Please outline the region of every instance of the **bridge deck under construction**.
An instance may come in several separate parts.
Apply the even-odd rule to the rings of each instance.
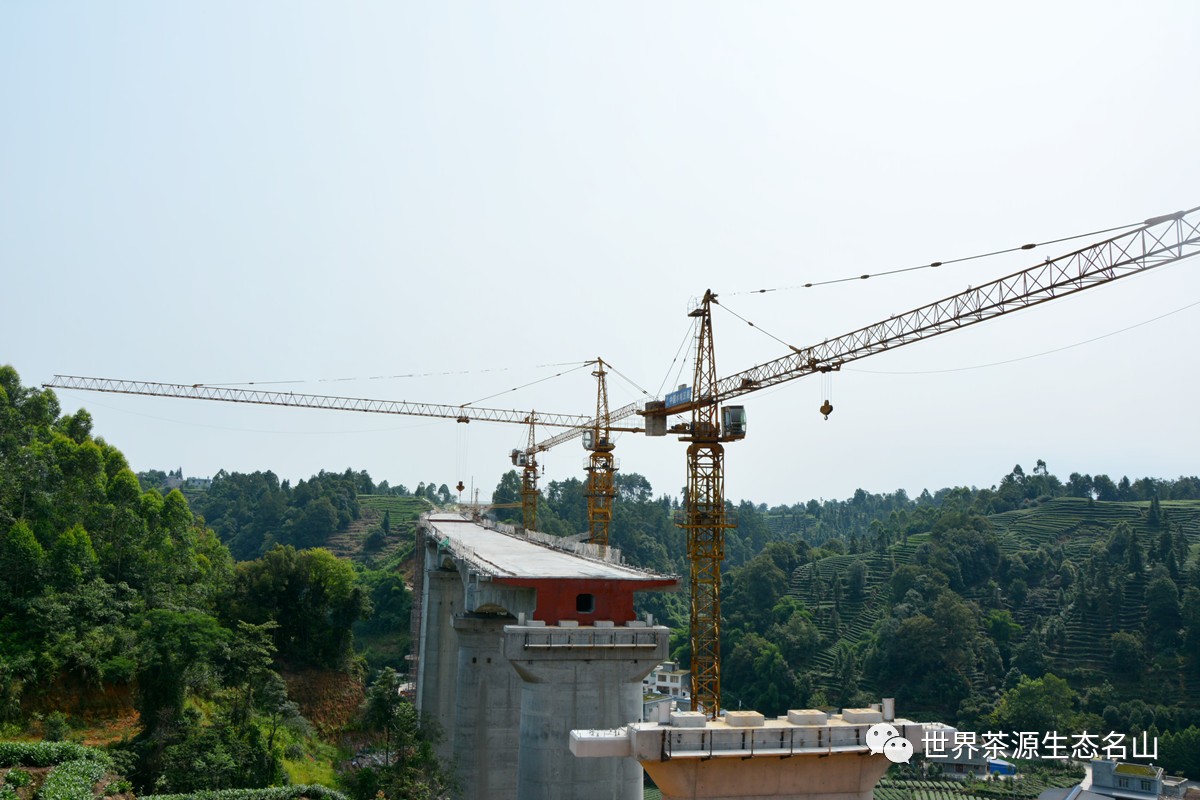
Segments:
[[[494,578],[541,580],[548,579],[579,579],[646,583],[646,589],[675,584],[677,579],[542,544],[526,537],[487,527],[463,515],[455,514],[443,514],[426,516],[425,523],[440,546],[446,548],[478,570]]]

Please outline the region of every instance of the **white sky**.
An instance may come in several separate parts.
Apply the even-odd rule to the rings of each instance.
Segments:
[[[284,384],[292,391],[460,404],[498,393],[599,355],[652,393],[675,382],[671,362],[688,328],[687,301],[711,287],[731,309],[796,346],[817,342],[1062,253],[1067,247],[834,287],[738,296],[737,292],[909,266],[1124,224],[1200,204],[1200,3],[969,3],[8,3],[0,4],[0,356],[33,385],[58,373],[190,383],[292,380],[451,372],[422,378]],[[831,420],[816,413],[826,389],[815,377],[746,398],[750,436],[727,450],[727,497],[773,504],[871,491],[995,483],[1015,464],[1045,459],[1053,472],[1170,477],[1198,472],[1195,400],[1199,306],[1096,343],[999,367],[928,374],[1031,355],[1103,335],[1200,301],[1200,258],[865,361],[833,379]],[[268,469],[295,480],[323,469],[367,469],[376,480],[475,484],[488,496],[526,431],[502,426],[60,391],[63,409],[89,408],[98,433],[121,448],[135,469],[182,467],[187,475]],[[683,444],[625,434],[617,447],[623,470],[644,473],[658,492],[677,493],[686,480]],[[594,409],[594,382],[586,368],[481,405],[572,413]],[[713,318],[721,376],[782,355],[778,344],[720,310]],[[545,481],[580,475],[584,452],[575,441],[543,456]],[[635,389],[613,377],[612,407],[637,399]]]

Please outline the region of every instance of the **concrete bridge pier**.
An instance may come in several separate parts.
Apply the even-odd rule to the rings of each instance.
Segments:
[[[420,633],[420,658],[418,672],[416,706],[420,712],[433,718],[446,735],[437,748],[438,755],[447,760],[453,757],[453,733],[455,729],[455,719],[458,661],[458,644],[453,623],[454,615],[461,610],[463,591],[461,574],[454,568],[437,568],[425,570],[422,602],[425,616]]]
[[[669,628],[634,621],[621,626],[598,621],[595,626],[529,624],[504,627],[504,654],[522,680],[516,797],[527,800],[639,800],[643,796],[641,767],[633,758],[575,759],[570,752],[570,733],[573,728],[614,728],[640,719],[642,698],[641,679],[669,654]]]
[[[502,653],[504,626],[513,619],[508,616],[485,616],[461,614],[454,617],[453,623],[458,645],[457,678],[457,698],[454,727],[446,731],[448,737],[452,735],[455,763],[463,788],[460,800],[492,800],[517,797],[518,737],[513,735],[514,724],[521,712],[521,681]]]

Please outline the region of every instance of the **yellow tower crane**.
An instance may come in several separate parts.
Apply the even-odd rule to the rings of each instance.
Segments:
[[[708,290],[688,315],[697,319],[695,366],[692,387],[684,387],[638,410],[620,409],[620,415],[643,414],[647,436],[678,435],[687,445],[687,497],[676,523],[686,530],[690,573],[690,635],[692,684],[691,707],[715,717],[721,709],[720,667],[721,615],[720,590],[725,530],[736,525],[724,503],[724,443],[745,438],[747,424],[744,406],[724,404],[737,397],[812,374],[838,371],[843,364],[956,330],[1197,255],[1200,251],[1200,207],[1148,219],[1139,227],[1043,263],[809,347],[791,347],[792,353],[717,380],[710,309],[718,303],[717,295]],[[537,447],[579,436],[597,423],[593,419],[581,428],[564,431]],[[691,420],[668,427],[667,417],[688,412]]]
[[[597,406],[592,428],[583,434],[583,445],[590,453],[585,469],[588,475],[588,484],[585,492],[588,506],[589,542],[607,548],[615,494],[615,472],[618,465],[613,453],[615,446],[612,440],[611,420],[609,415],[605,365],[602,359],[596,358],[596,369],[592,374],[597,380]]]

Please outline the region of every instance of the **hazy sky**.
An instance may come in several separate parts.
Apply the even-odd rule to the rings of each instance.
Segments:
[[[12,363],[28,386],[58,373],[190,383],[274,382],[291,391],[459,404],[492,396],[601,356],[652,395],[675,385],[690,300],[710,287],[730,309],[792,345],[812,344],[1065,252],[1069,245],[878,280],[760,294],[743,293],[942,260],[1120,225],[1200,204],[1200,3],[1134,3],[302,3],[0,3],[0,362]],[[1200,304],[1116,336],[1037,358],[1022,358],[1099,337],[1200,302],[1200,258],[857,363],[830,381],[804,379],[747,398],[749,438],[727,448],[727,497],[773,504],[871,491],[995,483],[1015,464],[1046,460],[1052,472],[1168,477],[1197,473],[1196,352]],[[472,482],[489,494],[527,432],[517,427],[60,391],[64,410],[88,407],[98,433],[122,449],[135,469],[182,467],[188,476],[269,468],[292,480],[352,466],[397,484]],[[677,493],[685,481],[684,444],[628,434],[617,445],[623,471],[643,472],[658,492]],[[581,414],[595,408],[588,368],[480,404]],[[783,346],[719,308],[713,320],[721,376],[782,355]],[[576,441],[544,455],[545,481],[580,475],[585,453]],[[640,398],[637,388],[612,375],[612,406]],[[816,411],[829,391],[836,411],[827,422]]]

